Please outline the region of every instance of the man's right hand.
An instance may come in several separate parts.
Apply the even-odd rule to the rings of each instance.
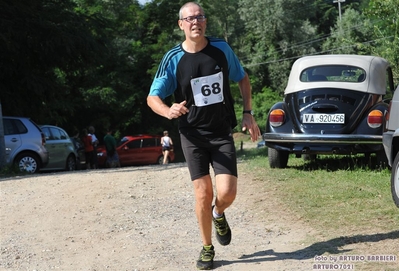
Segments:
[[[170,119],[177,118],[188,113],[190,111],[185,106],[187,102],[185,101],[184,101],[180,103],[175,103],[171,106],[169,110],[168,117]]]

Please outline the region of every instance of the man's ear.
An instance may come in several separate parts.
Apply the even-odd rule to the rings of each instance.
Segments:
[[[183,20],[178,20],[178,24],[180,29],[183,30]]]

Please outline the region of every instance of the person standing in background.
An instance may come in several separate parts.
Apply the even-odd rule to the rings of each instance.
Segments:
[[[161,138],[162,152],[164,157],[163,158],[163,164],[167,164],[168,162],[168,157],[170,152],[173,147],[173,143],[172,139],[168,136],[168,131],[164,131],[163,133],[163,137]]]
[[[86,163],[86,168],[88,169],[92,169],[93,167],[93,150],[94,150],[92,142],[92,138],[88,133],[87,129],[83,129],[82,132],[82,141],[84,146]]]
[[[99,141],[97,138],[95,134],[95,128],[92,126],[90,126],[89,129],[89,134],[92,138],[93,151],[93,155],[92,160],[93,168],[96,169],[98,168],[97,148]]]
[[[104,137],[104,143],[106,148],[107,156],[106,162],[106,166],[110,168],[116,167],[120,167],[120,163],[118,154],[116,149],[117,145],[117,141],[116,140],[112,134],[112,130],[110,129],[108,129],[107,133]]]
[[[189,170],[195,193],[195,210],[203,244],[196,265],[197,269],[206,270],[212,269],[215,252],[212,240],[212,220],[216,231],[216,240],[223,246],[231,244],[232,232],[225,216],[225,210],[234,202],[237,191],[237,158],[232,131],[237,125],[234,103],[230,88],[230,80],[238,83],[243,103],[242,131],[249,131],[252,141],[256,141],[260,135],[260,130],[253,116],[250,80],[232,49],[225,40],[205,36],[207,24],[207,19],[204,11],[198,3],[189,2],[180,7],[178,25],[185,35],[185,40],[168,51],[164,56],[159,66],[147,97],[147,103],[154,112],[170,120],[178,118],[178,123],[182,148]],[[213,206],[214,195],[212,179],[210,175],[210,165],[214,168],[216,196]],[[174,94],[174,103],[170,106],[164,102],[165,98]]]

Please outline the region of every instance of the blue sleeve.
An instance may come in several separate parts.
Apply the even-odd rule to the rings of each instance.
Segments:
[[[173,94],[177,87],[177,82],[176,75],[177,65],[180,59],[184,53],[180,48],[180,46],[176,46],[165,54],[159,66],[156,74],[153,81],[150,89],[149,96],[159,96],[162,100],[169,96]]]
[[[229,79],[235,82],[239,82],[240,81],[244,78],[245,74],[245,72],[238,58],[228,43],[223,40],[219,39],[211,39],[211,41],[212,45],[218,48],[223,51],[227,59],[229,68]],[[212,42],[215,41],[217,42]]]

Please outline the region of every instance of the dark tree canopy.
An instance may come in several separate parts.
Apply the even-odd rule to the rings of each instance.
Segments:
[[[159,133],[164,129],[177,132],[176,122],[165,119],[152,112],[145,102],[153,77],[164,54],[172,47],[182,41],[183,35],[177,25],[179,8],[187,1],[172,1],[154,0],[141,6],[137,0],[34,0],[29,1],[15,0],[0,0],[0,100],[4,115],[16,115],[30,117],[38,123],[59,125],[71,133],[75,129],[81,129],[93,124],[100,133],[110,126],[115,130],[117,135],[144,133]],[[336,53],[373,54],[387,58],[393,66],[396,84],[398,83],[399,31],[397,0],[347,0],[342,5],[342,21],[338,17],[338,6],[329,0],[306,1],[302,0],[229,0],[217,1],[203,0],[199,2],[204,7],[208,20],[208,35],[221,37],[228,41],[239,57],[250,76],[253,88],[254,108],[259,115],[258,123],[262,125],[269,106],[281,97],[293,61],[302,55]],[[233,84],[232,89],[238,112],[240,112],[240,96],[237,86]],[[173,103],[173,97],[169,97],[165,103]]]

